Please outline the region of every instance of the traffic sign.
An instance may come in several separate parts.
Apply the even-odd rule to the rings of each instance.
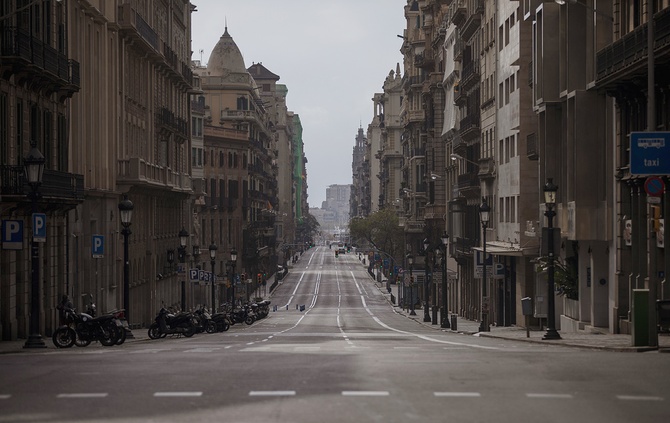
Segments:
[[[23,220],[2,220],[2,248],[10,250],[21,250],[23,247]]]
[[[632,132],[630,140],[630,173],[633,175],[643,176],[660,175],[670,175],[670,132]]]
[[[650,176],[645,180],[644,187],[646,193],[650,196],[655,197],[662,197],[665,190],[664,182],[661,177],[655,176]]]
[[[104,235],[93,235],[92,238],[92,247],[91,245],[92,253],[92,257],[95,258],[103,258],[104,256]]]
[[[46,214],[42,213],[32,213],[33,242],[46,242]]]

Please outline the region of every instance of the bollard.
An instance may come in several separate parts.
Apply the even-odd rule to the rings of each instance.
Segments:
[[[288,310],[289,306],[287,304],[286,306],[286,310]]]
[[[451,330],[456,331],[457,331],[457,316],[456,314],[452,314],[451,317]]]
[[[305,310],[305,305],[300,305],[300,310],[301,312]]]

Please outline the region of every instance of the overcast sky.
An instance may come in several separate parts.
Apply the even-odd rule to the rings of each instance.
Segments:
[[[307,160],[309,207],[320,207],[330,184],[352,184],[352,153],[358,129],[362,124],[365,134],[374,114],[372,99],[374,93],[382,92],[383,81],[402,59],[400,51],[402,39],[397,37],[405,27],[404,10],[405,0],[193,0],[198,10],[192,14],[192,43],[193,59],[207,63],[210,54],[223,32],[227,20],[228,31],[241,51],[247,67],[260,62],[270,71],[280,76],[279,83],[287,85],[288,91],[287,103],[290,110],[300,115]]]

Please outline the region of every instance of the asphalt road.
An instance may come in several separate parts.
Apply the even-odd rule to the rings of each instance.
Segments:
[[[607,351],[592,351],[457,334],[427,327],[396,313],[371,281],[355,255],[347,254],[337,257],[325,246],[307,251],[270,299],[279,309],[251,326],[235,324],[228,332],[179,338],[127,342],[122,346],[54,349],[0,355],[0,422],[414,422],[670,422],[670,354],[630,354]]]

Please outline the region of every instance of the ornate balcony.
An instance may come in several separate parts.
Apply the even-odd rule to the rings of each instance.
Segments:
[[[56,205],[70,206],[78,204],[82,202],[84,197],[84,180],[82,175],[65,172],[49,169],[44,169],[43,181],[39,188],[41,201],[47,202]],[[26,180],[23,166],[15,166],[7,165],[5,166],[0,166],[0,192],[3,198],[3,202],[16,202],[29,201],[26,197],[32,191]]]
[[[79,62],[67,58],[67,56],[41,40],[32,36],[25,30],[12,27],[6,27],[1,30],[0,55],[0,72],[3,78],[7,79],[14,74],[19,82],[30,80],[30,86],[37,90],[43,91],[48,95],[57,91],[62,99],[70,97],[80,89],[80,83]]]

